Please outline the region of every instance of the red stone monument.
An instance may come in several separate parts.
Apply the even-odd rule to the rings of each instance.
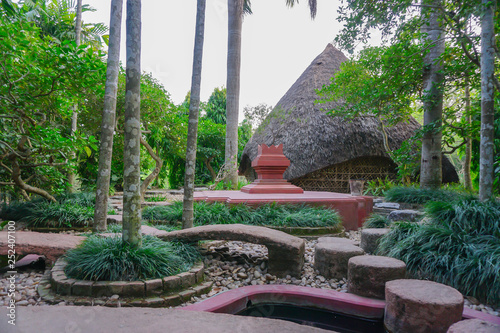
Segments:
[[[267,146],[266,144],[258,145],[258,156],[253,160],[251,165],[255,170],[258,176],[254,182],[241,188],[241,191],[245,193],[276,193],[301,194],[304,192],[302,188],[293,185],[283,178],[283,174],[290,165],[290,161],[286,157],[283,152],[283,144]]]
[[[305,204],[328,207],[337,210],[342,219],[344,227],[348,230],[356,230],[361,227],[364,220],[372,211],[373,203],[373,198],[364,196],[354,196],[341,193],[306,191],[299,187],[293,185],[282,177],[291,162],[283,155],[283,145],[273,146],[263,144],[258,146],[258,155],[252,162],[252,167],[256,170],[258,177],[253,183],[244,187],[239,191],[203,191],[194,193],[194,201],[219,202],[224,202],[230,205],[243,204],[251,206],[257,206],[270,203],[287,204]]]

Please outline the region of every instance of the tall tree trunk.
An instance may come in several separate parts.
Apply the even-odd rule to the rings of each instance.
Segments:
[[[479,198],[482,202],[491,199],[493,194],[494,156],[494,77],[495,57],[494,42],[495,44],[494,23],[495,2],[490,0],[482,0],[481,39],[481,128],[480,151],[480,169]]]
[[[193,227],[193,218],[194,214],[193,201],[196,159],[198,122],[201,84],[202,58],[203,53],[204,31],[205,14],[206,0],[197,0],[197,7],[196,29],[193,62],[193,68],[191,88],[189,114],[188,134],[187,141],[186,160],[185,173],[184,194],[183,205],[182,228],[184,229]]]
[[[472,146],[472,138],[469,133],[467,139],[465,146],[465,153],[463,165],[464,181],[464,185],[465,189],[471,191],[472,189],[471,168]],[[471,124],[471,119],[470,96],[470,87],[469,76],[467,72],[465,75],[465,112],[466,122],[469,127]]]
[[[422,140],[422,151],[420,175],[420,187],[435,189],[440,187],[442,182],[442,156],[441,152],[442,134],[441,128],[442,122],[443,94],[444,77],[443,72],[443,65],[439,58],[444,51],[445,44],[443,23],[441,18],[442,12],[437,8],[442,5],[440,0],[422,0],[422,17],[425,23],[422,27],[423,41],[429,50],[424,59],[423,85],[424,133]]]
[[[141,0],[127,0],[126,37],[126,91],[124,129],[124,183],[123,206],[123,241],[128,243],[135,247],[140,247],[142,242],[140,230],[141,216],[140,183],[140,138],[141,134],[140,123],[140,87],[141,69],[140,65],[141,45]]]
[[[96,191],[96,200],[93,229],[96,233],[107,229],[107,214],[108,198],[110,182],[112,154],[115,124],[116,104],[118,84],[120,45],[123,0],[112,0],[111,4],[110,27],[106,80],[104,104],[104,108],[102,116],[98,173]]]
[[[81,36],[82,14],[82,0],[78,0],[77,3],[76,15],[75,28],[75,42],[78,47],[81,43]],[[71,126],[71,135],[74,135],[77,129],[78,111],[78,103],[73,104],[73,110]],[[74,171],[70,170],[68,174],[68,181],[69,187],[68,189],[70,193],[74,193],[76,189],[75,188],[76,177]],[[76,159],[76,152],[72,151],[70,159]]]
[[[228,44],[227,67],[227,92],[226,115],[226,132],[225,155],[225,162],[227,173],[225,180],[226,183],[231,182],[232,187],[236,190],[237,184],[237,166],[238,144],[238,121],[239,105],[240,83],[241,47],[242,24],[243,10],[243,0],[228,0]]]

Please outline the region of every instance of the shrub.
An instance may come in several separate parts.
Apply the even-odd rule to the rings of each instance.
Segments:
[[[365,228],[387,228],[391,223],[387,216],[382,215],[378,214],[371,214],[365,221],[363,224],[364,229]]]
[[[145,235],[142,240],[142,246],[138,248],[133,248],[127,243],[123,242],[121,237],[109,237],[103,238],[95,235],[87,238],[80,246],[67,252],[66,257],[67,264],[65,271],[68,277],[78,279],[98,281],[135,281],[145,279],[150,279],[173,275],[189,270],[194,262],[200,258],[198,251],[192,246],[185,244],[173,242],[165,242],[155,237]]]
[[[386,175],[385,179],[382,179],[378,178],[374,180],[367,181],[365,187],[364,195],[379,196],[385,196],[386,192],[396,186],[396,184],[393,180],[389,179]]]
[[[500,304],[500,204],[492,201],[488,202],[480,202],[472,198],[467,198],[452,202],[438,202],[428,205],[427,210],[430,220],[426,224],[406,223],[394,223],[391,231],[383,237],[378,248],[379,254],[391,256],[404,261],[407,265],[408,272],[415,277],[429,279],[455,287],[464,294],[473,296],[480,300],[493,304]]]
[[[282,205],[273,203],[253,208],[242,204],[238,205],[230,206],[223,203],[217,203],[195,202],[194,207],[194,224],[198,226],[202,225],[219,224],[233,224],[238,223],[243,224],[263,226],[311,227],[319,227],[334,226],[341,223],[340,217],[334,210],[322,207],[315,207],[303,205]],[[153,223],[158,222],[173,224],[182,221],[182,202],[176,202],[169,206],[149,207],[143,210],[143,218]]]
[[[430,201],[451,201],[460,200],[464,195],[458,192],[439,189],[437,190],[426,189],[422,189],[414,187],[395,187],[388,190],[385,195],[386,200],[389,201],[404,203],[409,203],[424,204]]]

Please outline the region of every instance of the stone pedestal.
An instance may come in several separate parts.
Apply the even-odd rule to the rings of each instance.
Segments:
[[[400,279],[404,279],[406,272],[406,265],[403,261],[389,257],[379,256],[357,256],[349,259],[348,266],[348,292],[361,296],[380,299],[385,299],[385,285],[388,281]]]
[[[290,162],[283,153],[283,144],[276,146],[268,146],[264,144],[258,146],[258,156],[253,160],[251,165],[255,170],[259,177],[251,184],[245,186],[240,190],[245,193],[277,193],[300,194],[304,192],[302,188],[293,185],[283,178],[283,174],[290,165]]]
[[[343,241],[338,242],[324,241],[318,243],[315,248],[314,268],[318,270],[321,275],[328,279],[334,278],[339,279],[347,277],[349,258],[365,254],[362,249],[347,242]]]
[[[361,241],[360,246],[365,252],[370,253],[375,253],[376,249],[377,249],[380,238],[389,232],[391,230],[388,228],[370,228],[366,229],[361,229]]]
[[[386,301],[384,323],[387,330],[392,333],[404,333],[408,332],[417,333],[446,333],[450,326],[462,319],[463,305],[464,303],[462,294],[453,288],[436,282],[409,279],[407,280],[396,280],[387,282],[385,292]]]
[[[471,319],[469,320],[463,320],[458,322],[454,324],[448,329],[447,333],[473,333],[471,332],[478,333],[496,333],[500,332],[500,326],[496,325],[492,323],[477,319]]]

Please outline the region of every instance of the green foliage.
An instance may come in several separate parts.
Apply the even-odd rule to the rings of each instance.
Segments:
[[[0,154],[3,164],[0,168],[0,181],[11,182],[19,169],[20,179],[35,187],[42,188],[49,192],[62,192],[65,188],[65,173],[74,166],[76,161],[67,159],[73,151],[85,151],[91,147],[96,147],[96,139],[80,131],[69,137],[69,131],[74,103],[103,87],[100,79],[105,75],[105,64],[102,60],[102,54],[87,45],[76,46],[74,42],[64,41],[59,44],[48,38],[44,38],[39,29],[31,23],[21,20],[10,22],[0,15],[0,97],[0,108],[2,112],[0,119]]]
[[[209,98],[208,102],[207,102],[205,111],[206,113],[206,117],[212,121],[217,124],[226,124],[226,95],[227,93],[226,88],[221,87],[221,88],[216,87]]]
[[[108,224],[107,227],[107,232],[110,233],[121,233],[123,230],[123,226],[119,224]]]
[[[473,296],[491,304],[500,304],[500,203],[492,201],[482,203],[471,197],[450,202],[438,202],[429,204],[427,210],[430,221],[424,224],[395,222],[390,232],[382,238],[378,248],[379,254],[386,255],[405,261],[409,273],[417,278],[429,279],[455,287],[464,294]]]
[[[385,216],[378,214],[371,214],[365,221],[363,224],[364,229],[365,228],[388,228],[391,223],[387,216]]]
[[[387,190],[385,197],[387,201],[399,202],[404,203],[409,203],[424,204],[430,201],[452,201],[460,199],[465,195],[458,192],[440,189],[436,190],[418,188],[414,187],[395,187]]]
[[[254,208],[242,204],[238,205],[230,206],[223,203],[217,203],[195,202],[194,207],[194,225],[199,226],[203,225],[222,224],[236,224],[236,223],[261,226],[313,227],[325,227],[338,225],[341,221],[337,213],[332,209],[302,205],[290,205],[268,204]],[[152,223],[160,222],[172,225],[182,221],[182,202],[174,202],[173,205],[167,206],[148,207],[143,210],[142,217]]]
[[[71,278],[98,281],[134,281],[157,278],[174,275],[189,270],[193,263],[200,258],[196,248],[185,244],[164,242],[155,237],[145,235],[142,240],[142,246],[138,248],[131,247],[128,243],[124,243],[120,237],[108,237],[90,236],[77,248],[69,251],[66,255],[67,265],[65,269],[66,274]]]
[[[379,196],[385,196],[386,192],[392,188],[396,186],[396,183],[392,180],[387,177],[384,179],[378,178],[374,180],[368,181],[366,182],[365,187],[364,195]]]
[[[161,195],[156,195],[152,196],[149,196],[144,198],[145,201],[148,202],[160,202],[165,201],[167,200],[165,196]]]

